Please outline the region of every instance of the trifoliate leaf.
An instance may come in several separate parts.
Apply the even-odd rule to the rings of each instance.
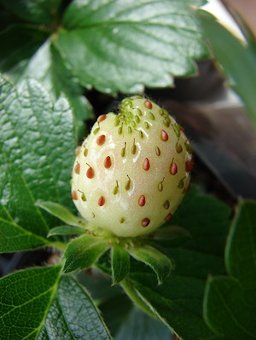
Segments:
[[[155,87],[170,86],[173,82],[173,76],[177,76],[193,74],[196,70],[194,60],[206,55],[206,49],[202,42],[199,26],[191,8],[191,3],[198,5],[198,1],[180,1],[176,0],[154,1],[144,1],[140,4],[136,1],[112,1],[108,0],[103,2],[78,1],[74,0],[66,10],[62,23],[63,27],[54,38],[54,44],[58,49],[62,57],[83,86],[89,87],[94,86],[100,91],[112,93],[117,91],[128,92],[142,91],[144,85]]]
[[[204,1],[197,0],[185,1],[172,0],[143,2],[138,5],[136,1],[125,2],[117,0],[93,3],[86,0],[82,1],[73,1],[64,12],[59,0],[21,1],[14,1],[0,0],[6,9],[0,11],[0,18],[3,11],[10,16],[0,32],[0,44],[5,47],[0,50],[0,71],[8,73],[11,78],[16,80],[31,77],[40,81],[56,97],[63,93],[67,97],[74,112],[75,122],[74,128],[78,139],[84,132],[83,120],[92,117],[92,110],[91,106],[84,96],[82,86],[93,87],[105,92],[114,93],[118,91],[127,92],[141,91],[145,85],[151,87],[163,87],[173,84],[173,77],[188,75],[195,72],[196,68],[194,61],[206,55],[206,50],[201,35],[201,31],[193,12],[192,7],[200,6]],[[62,15],[62,23],[59,22]]]

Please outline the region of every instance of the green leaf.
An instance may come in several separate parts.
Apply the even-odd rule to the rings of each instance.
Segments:
[[[24,229],[17,224],[13,221],[9,221],[5,219],[0,217],[0,253],[5,253],[22,250],[27,250],[38,247],[47,246],[48,244],[47,240],[42,237],[36,235],[29,231]]]
[[[242,287],[237,280],[231,277],[220,277],[216,278],[210,278],[208,281],[205,294],[204,307],[204,316],[210,328],[218,335],[230,337],[235,340],[244,339],[255,339],[256,335],[255,329],[256,319],[256,306],[246,302],[243,296],[243,291]]]
[[[51,41],[46,32],[42,31],[38,28],[32,28],[29,26],[18,24],[9,27],[0,34],[0,42],[5,48],[0,50],[0,71],[8,73],[9,78],[16,82],[29,78],[37,80],[47,89],[55,101],[60,97],[63,93],[68,100],[73,111],[74,119],[74,131],[78,141],[85,135],[85,128],[84,121],[93,117],[93,109],[89,102],[83,94],[83,90],[77,79],[73,76],[70,70],[66,67],[65,62],[61,57],[57,49],[52,45]]]
[[[204,301],[204,317],[210,328],[218,335],[232,337],[232,339],[250,339],[256,337],[255,325],[256,323],[256,305],[255,301],[256,293],[256,269],[255,265],[256,243],[256,201],[241,201],[239,205],[229,233],[225,254],[226,264],[230,276],[226,277],[222,277],[210,278],[207,283]]]
[[[99,272],[96,268],[91,269],[93,270],[85,271],[80,271],[77,275],[77,277],[80,283],[87,288],[92,296],[92,298],[96,301],[97,301],[98,306],[102,301],[104,301],[115,295],[120,294],[120,292],[122,292],[121,288],[117,285],[111,285],[111,278],[108,276]],[[103,256],[107,255],[109,258],[109,253],[108,253],[103,255]]]
[[[60,226],[52,228],[49,232],[47,236],[48,238],[50,237],[57,236],[61,235],[60,236],[80,235],[85,233],[85,232],[84,228],[71,226],[63,225],[65,226]]]
[[[134,307],[132,303],[126,295],[120,293],[107,299],[103,300],[99,307],[103,315],[104,319],[108,326],[115,340],[119,340],[123,339],[128,340],[154,340],[158,339],[165,340],[169,340],[171,337],[170,330],[161,322],[157,320],[150,317],[146,314]]]
[[[23,73],[21,78],[31,77],[41,82],[50,92],[56,99],[63,93],[67,98],[73,110],[74,118],[74,123],[75,133],[77,137],[84,137],[84,120],[87,120],[93,117],[93,111],[91,105],[83,94],[83,90],[78,81],[72,74],[70,70],[65,66],[65,62],[60,55],[57,49],[51,44],[51,40],[49,38],[36,52],[28,63]]]
[[[210,254],[206,254],[196,251],[180,247],[171,249],[165,250],[166,254],[174,259],[175,267],[175,271],[172,273],[175,274],[180,275],[188,277],[192,277],[200,279],[204,281],[208,278],[209,275],[213,275],[226,274],[225,266],[224,263],[223,258]]]
[[[146,314],[136,308],[133,308],[130,313],[127,319],[120,328],[115,336],[115,340],[154,340],[152,339],[171,340],[171,332],[163,323],[158,320],[154,319],[150,317]]]
[[[158,286],[155,278],[146,267],[137,262],[133,263],[130,272],[130,276],[122,284],[126,292],[135,303],[140,308],[150,315],[158,318],[173,330],[181,337],[185,339],[195,339],[209,337],[211,333],[203,319],[202,309],[205,285],[205,281],[209,273],[216,274],[225,273],[223,260],[215,256],[202,253],[182,248],[169,249],[166,255],[171,255],[175,263],[175,269],[171,276],[167,277],[162,285]]]
[[[105,92],[114,93],[118,91],[129,92],[141,91],[145,85],[154,87],[167,86],[173,83],[173,76],[187,75],[196,72],[195,60],[206,55],[206,49],[202,41],[199,25],[191,7],[201,5],[204,1],[196,0],[186,1],[166,0],[161,3],[156,0],[139,4],[134,0],[128,3],[108,0],[103,3],[94,3],[87,1],[73,1],[64,13],[62,25],[59,24],[61,13],[60,0],[18,1],[1,0],[5,7],[19,17],[8,18],[0,42],[5,48],[0,51],[0,70],[17,79],[27,77],[32,77],[42,82],[47,89],[51,89],[53,95],[57,97],[62,93],[67,97],[74,112],[76,136],[80,136],[84,129],[81,121],[92,117],[92,108],[84,96],[82,86],[89,87],[93,86]],[[20,23],[20,17],[25,23]]]
[[[30,249],[44,245],[47,241],[43,239],[47,235],[49,228],[56,222],[52,218],[41,213],[39,209],[33,205],[36,200],[47,200],[52,199],[68,206],[72,205],[69,189],[70,171],[73,161],[73,152],[75,145],[72,130],[72,117],[66,100],[62,97],[54,106],[45,90],[37,82],[30,80],[22,83],[17,89],[0,76],[0,123],[2,130],[0,137],[0,194],[1,198],[0,213],[1,222],[0,227],[0,252],[9,252]]]
[[[1,216],[4,220],[8,220],[30,232],[41,236],[45,235],[48,229],[48,225],[38,209],[30,209],[33,207],[34,201],[33,195],[30,188],[28,187],[23,175],[14,165],[14,161],[9,163],[10,155],[7,159],[7,153],[2,153],[0,161],[1,172],[1,181],[0,185],[2,201],[1,202],[1,210],[5,214]]]
[[[7,340],[32,339],[36,339],[45,320],[47,312],[54,297],[57,289],[59,277],[60,267],[49,267],[47,268],[37,268],[20,271],[5,277],[0,280],[0,321],[1,333],[0,338]]]
[[[97,339],[101,340],[112,339],[99,313],[87,291],[75,280],[72,277],[64,276],[60,281],[57,294],[52,304],[45,320],[44,324],[38,337],[39,340],[62,339],[72,340],[73,339]]]
[[[149,240],[154,244],[160,244],[167,247],[168,248],[175,246],[185,244],[183,243],[191,239],[192,237],[188,230],[184,228],[178,226],[172,225],[166,225],[163,227],[158,229],[152,234],[152,238]]]
[[[43,209],[52,215],[56,217],[68,225],[77,227],[86,226],[86,221],[74,215],[65,207],[57,203],[52,202],[48,201],[38,201],[34,204],[37,206]]]
[[[84,269],[90,267],[97,261],[99,257],[109,249],[110,245],[106,241],[101,238],[99,238],[89,235],[84,235],[75,239],[69,243],[66,250],[64,254],[66,260],[64,267],[64,272],[71,272],[71,271]]]
[[[30,27],[29,25],[21,24],[14,24],[9,26],[5,29],[0,32],[0,44],[5,47],[0,49],[0,68],[1,72],[9,71],[16,65],[23,60],[30,58],[44,41],[47,37],[47,34],[39,29]]]
[[[133,308],[133,303],[125,293],[120,289],[118,285],[111,286],[111,290],[119,288],[118,292],[109,296],[111,294],[105,294],[102,300],[98,306],[107,325],[110,331],[114,338],[117,333],[122,326],[122,324],[126,323],[127,319]],[[101,293],[101,290],[98,291]],[[94,289],[95,285],[93,288]]]
[[[117,245],[113,245],[111,251],[111,261],[112,277],[113,283],[117,283],[121,281],[129,274],[130,266],[130,257],[126,250],[122,247]]]
[[[150,315],[158,318],[172,330],[172,329],[181,337],[185,339],[195,339],[204,338],[211,335],[211,333],[202,318],[202,302],[204,291],[204,281],[192,277],[178,276],[178,275],[166,278],[166,279],[162,285],[156,286],[156,282],[154,276],[148,272],[140,272],[142,271],[130,274],[130,278],[125,280],[122,284],[123,288],[133,301],[141,308]]]
[[[198,1],[180,1],[176,0],[154,1],[139,3],[134,0],[128,2],[122,1],[113,1],[109,0],[102,2],[79,1],[75,0],[70,5],[66,11],[62,23],[63,27],[55,38],[54,43],[65,62],[83,86],[88,87],[93,86],[103,92],[113,93],[117,91],[128,92],[137,92],[143,90],[144,85],[155,87],[165,87],[173,84],[173,76],[190,75],[196,72],[194,60],[206,56],[206,49],[202,42],[199,26],[191,8],[191,3],[197,5]]]
[[[190,190],[186,195],[182,203],[174,215],[172,222],[173,225],[177,225],[187,230],[191,236],[191,241],[186,242],[186,248],[194,249],[203,253],[214,254],[219,256],[223,256],[224,248],[229,225],[230,208],[225,204],[213,196],[208,195],[202,192],[200,188],[196,186],[192,186]]]
[[[60,277],[61,266],[29,269],[14,273],[0,280],[0,322],[1,330],[0,339],[10,340],[33,339],[49,340],[50,339],[81,339],[85,337],[93,339],[111,339],[108,331],[99,313],[87,291],[79,285],[77,281],[70,277]]]
[[[12,13],[18,17],[24,20],[32,23],[41,24],[50,24],[54,22],[57,18],[57,12],[61,3],[61,0],[36,0],[38,1],[30,0],[0,0],[0,4],[2,5]]]
[[[118,91],[129,92],[141,91],[145,85],[156,87],[169,85],[173,83],[173,76],[187,75],[196,72],[195,60],[202,57],[206,54],[206,49],[202,41],[201,34],[197,20],[190,5],[198,6],[205,2],[197,0],[191,1],[166,0],[162,3],[156,0],[138,5],[135,0],[129,3],[109,0],[103,3],[99,2],[95,5],[88,1],[72,1],[64,14],[63,23],[59,25],[60,15],[60,0],[18,1],[13,1],[1,0],[5,7],[27,22],[19,23],[19,19],[8,20],[0,42],[5,48],[0,51],[0,70],[7,73],[13,79],[22,79],[29,77],[37,79],[56,97],[63,93],[67,97],[74,112],[74,126],[77,139],[84,135],[84,128],[83,121],[92,117],[92,108],[84,96],[82,86],[89,87],[93,86],[103,91],[113,93]]]
[[[227,242],[225,255],[226,259],[226,264],[229,274],[233,276],[239,280],[244,290],[248,291],[248,299],[256,301],[256,201],[242,201],[238,207],[235,218],[234,218],[228,238]]]
[[[135,286],[132,281],[126,279],[121,282],[121,285],[124,290],[124,291],[134,304],[151,317],[156,318],[164,322],[165,324],[165,322],[157,312],[152,306],[148,300],[143,296]]]
[[[129,248],[128,250],[131,256],[133,257],[137,260],[142,262],[149,266],[155,273],[157,277],[158,281],[158,284],[161,284],[170,273],[173,268],[173,264],[170,258],[165,255],[159,251],[157,249],[147,245],[146,245],[139,247]]]
[[[205,31],[205,35],[210,44],[210,46],[217,61],[222,67],[222,69],[230,84],[243,101],[252,120],[256,123],[256,99],[254,90],[256,86],[256,71],[255,67],[256,59],[256,52],[255,47],[250,44],[250,42],[243,43],[234,36],[211,16],[201,11],[200,17],[202,25]]]

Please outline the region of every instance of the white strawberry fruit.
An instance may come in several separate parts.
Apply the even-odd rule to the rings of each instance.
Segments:
[[[110,113],[100,116],[94,125],[90,134],[83,143],[78,152],[74,165],[72,183],[72,198],[82,217],[88,221],[91,226],[96,229],[105,229],[120,237],[134,237],[152,232],[171,217],[181,201],[189,185],[192,164],[191,147],[182,129],[168,113],[153,102],[140,96],[135,96],[122,100],[118,114]]]

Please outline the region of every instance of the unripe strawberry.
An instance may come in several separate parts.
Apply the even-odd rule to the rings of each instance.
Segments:
[[[122,100],[118,114],[110,113],[100,116],[94,125],[90,134],[82,145],[74,163],[72,185],[72,197],[76,206],[82,217],[95,227],[109,230],[114,234],[121,237],[132,237],[152,232],[167,220],[169,220],[180,203],[189,184],[192,161],[190,145],[182,129],[168,113],[153,102],[140,96],[135,96]]]

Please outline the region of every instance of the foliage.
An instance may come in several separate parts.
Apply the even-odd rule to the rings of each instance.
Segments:
[[[177,223],[188,230],[192,236],[186,243],[174,246],[167,242],[162,243],[158,241],[156,245],[173,259],[176,267],[172,274],[165,280],[162,285],[157,286],[157,282],[151,272],[144,266],[133,263],[131,272],[128,278],[122,282],[123,288],[133,301],[145,311],[162,321],[184,339],[194,339],[203,336],[210,336],[211,332],[207,327],[202,316],[202,306],[206,279],[209,274],[221,274],[225,273],[223,260],[220,254],[215,254],[214,247],[210,253],[203,250],[200,243],[202,233],[206,228],[210,233],[211,228],[218,228],[221,219],[223,228],[219,235],[220,240],[226,234],[229,215],[229,208],[217,200],[204,194],[198,188],[193,187],[178,210],[172,223]],[[207,219],[203,217],[204,212],[209,215]],[[193,208],[193,215],[189,213],[191,208]],[[197,225],[195,234],[193,225]],[[182,221],[181,216],[187,216]],[[186,224],[189,219],[190,224]],[[220,242],[216,240],[216,245]]]
[[[110,335],[88,293],[79,284],[75,279],[61,275],[59,266],[29,269],[12,274],[4,278],[0,282],[0,290],[1,312],[0,316],[1,330],[0,339],[49,339],[59,337],[69,339],[80,338],[84,337],[99,339],[110,339]]]
[[[1,76],[0,83],[1,90],[0,95],[1,107],[0,123],[2,130],[0,137],[1,153],[0,163],[1,171],[0,189],[1,193],[0,224],[1,236],[0,240],[1,252],[11,252],[32,249],[40,246],[51,245],[46,237],[50,228],[55,225],[56,221],[48,215],[44,214],[34,205],[37,200],[49,200],[50,198],[67,206],[72,207],[69,197],[69,187],[65,184],[69,181],[75,145],[72,116],[67,100],[62,97],[54,104],[45,90],[34,80],[23,81],[16,89]]]
[[[24,81],[17,89],[2,77],[1,100],[1,115],[5,128],[6,134],[2,135],[1,144],[2,148],[10,157],[2,159],[2,167],[8,165],[12,170],[15,163],[15,173],[14,184],[10,185],[6,178],[3,184],[3,198],[1,207],[2,221],[1,232],[2,238],[1,251],[12,251],[29,249],[47,244],[60,249],[65,247],[60,238],[50,241],[47,237],[47,232],[51,228],[56,231],[56,226],[63,229],[56,218],[60,219],[66,223],[72,228],[81,228],[81,220],[59,204],[41,201],[52,196],[57,202],[69,204],[67,188],[63,181],[68,181],[73,156],[71,151],[69,158],[62,156],[66,154],[67,145],[74,145],[74,134],[72,128],[70,111],[64,98],[60,99],[60,104],[52,104],[46,92],[34,81]],[[225,205],[210,197],[206,196],[194,187],[187,196],[175,217],[174,223],[186,228],[192,237],[188,239],[185,247],[177,247],[170,250],[170,243],[162,242],[156,233],[151,241],[153,246],[141,245],[137,247],[128,249],[132,256],[148,265],[149,267],[132,260],[130,275],[123,265],[121,269],[117,267],[116,255],[111,257],[107,252],[105,256],[110,264],[112,259],[113,276],[114,282],[121,281],[121,285],[130,297],[152,315],[163,320],[165,324],[183,336],[190,334],[209,334],[200,312],[203,296],[205,278],[209,272],[218,274],[223,272],[223,267],[220,255],[228,222],[229,210]],[[65,263],[63,269],[59,269],[55,284],[58,288],[65,271],[69,272],[79,268],[90,267],[109,247],[109,243],[89,234],[85,234],[77,238],[73,239],[67,246],[65,253]],[[11,243],[5,233],[10,232],[10,223],[24,233],[30,232],[34,238],[41,231],[40,239],[42,243],[35,243],[29,239],[19,237],[14,229],[15,242]],[[203,245],[202,239],[205,229],[212,230],[212,241],[215,246],[209,247],[207,251]],[[23,201],[26,205],[26,217],[30,223],[24,223],[19,214],[19,209],[15,210]],[[32,218],[37,213],[44,222],[45,229],[35,229],[40,225],[34,223]],[[34,137],[35,130],[39,140],[47,137],[47,142],[38,144],[34,140],[34,146],[27,142]],[[19,109],[20,130],[14,129],[16,116],[14,114],[15,107]],[[40,323],[43,335],[50,321],[50,317],[41,319]],[[55,180],[48,176],[47,168],[50,158],[52,162],[51,171],[56,170]],[[170,269],[169,264],[173,262],[172,257],[176,264],[175,276],[169,276],[165,279]],[[194,301],[187,310],[184,303],[173,303],[176,299],[180,300],[181,295],[185,301]],[[147,270],[151,267],[156,272],[159,282],[165,282],[158,287],[155,277]],[[15,186],[19,177],[23,179],[24,186],[20,188]],[[120,250],[118,258],[122,257],[122,263],[127,263],[127,257]],[[38,117],[37,112],[42,109],[50,111]],[[37,122],[35,115],[40,122],[41,134],[35,126]],[[43,208],[54,215],[53,219],[38,207]],[[208,222],[202,214],[202,206],[207,213]],[[45,314],[52,315],[47,302]],[[66,137],[60,143],[58,138],[60,134]],[[20,287],[19,292],[26,291],[26,285],[24,280],[24,288]],[[15,275],[29,275],[26,270]],[[194,268],[188,268],[187,262],[194,264]],[[221,228],[215,237],[214,228]],[[168,311],[171,306],[175,309],[173,314]],[[39,183],[34,179],[33,175],[41,179]],[[56,313],[63,313],[61,305]],[[21,303],[21,310],[22,314],[26,313]],[[19,134],[24,131],[28,131],[26,136]],[[33,201],[28,201],[27,197],[33,196]],[[111,272],[111,264],[105,271]],[[165,225],[166,230],[174,226]],[[53,124],[51,119],[56,119],[57,123]],[[58,151],[52,148],[53,142]],[[103,268],[100,259],[99,268]],[[6,190],[10,186],[14,190]],[[19,219],[19,227],[15,226]],[[69,306],[72,314],[73,307]],[[5,170],[1,174],[8,174]],[[190,260],[197,257],[197,261]],[[157,245],[158,250],[152,247]],[[116,254],[117,248],[113,247]],[[51,235],[50,240],[55,239]],[[188,289],[184,289],[189,283]],[[67,165],[63,167],[58,164]],[[56,107],[60,109],[54,111]],[[26,119],[32,115],[31,119]],[[139,298],[134,295],[139,294]]]
[[[83,87],[89,88],[94,87],[103,92],[114,93],[118,91],[126,92],[135,92],[142,91],[144,85],[155,87],[161,87],[172,85],[174,76],[180,76],[195,73],[196,68],[193,60],[203,57],[207,52],[206,48],[202,42],[201,35],[197,22],[190,8],[191,4],[199,5],[203,2],[199,0],[181,2],[176,0],[155,1],[143,1],[139,4],[135,0],[127,2],[119,0],[111,1],[104,1],[75,0],[67,7],[60,0],[20,1],[1,0],[2,7],[0,13],[6,20],[4,27],[0,31],[0,44],[6,47],[0,50],[0,71],[7,73],[13,79],[21,79],[29,77],[39,80],[50,92],[56,99],[62,92],[67,97],[73,109],[76,133],[79,137],[83,132],[82,120],[92,117],[92,109],[89,103],[83,95]]]
[[[109,93],[142,91],[144,87],[163,87],[172,85],[174,76],[187,76],[196,72],[195,60],[207,54],[198,22],[190,5],[200,6],[201,0],[136,1],[42,0],[0,0],[0,43],[0,69],[5,75],[0,77],[0,253],[51,247],[60,259],[57,265],[31,268],[15,272],[0,280],[0,339],[112,339],[169,339],[171,332],[185,339],[251,339],[255,338],[255,295],[256,203],[252,201],[241,201],[232,222],[229,207],[218,199],[205,193],[198,186],[192,186],[173,219],[147,238],[118,240],[111,235],[95,235],[86,222],[75,215],[70,197],[70,177],[76,144],[84,128],[84,121],[92,117],[92,109],[84,94],[91,87]],[[251,90],[255,81],[248,71],[254,58],[253,41],[244,46],[211,19],[202,16],[201,20],[214,51],[253,116],[255,103]],[[246,72],[238,72],[235,63],[231,63],[229,54],[221,54],[222,38],[230,42],[233,51],[245,58]],[[213,34],[218,30],[218,43]]]
[[[242,201],[239,205],[230,231],[226,246],[225,255],[225,260],[227,271],[230,276],[216,277],[209,277],[207,284],[204,302],[204,317],[210,328],[219,336],[223,336],[235,339],[239,339],[243,338],[250,339],[255,339],[256,305],[255,301],[256,293],[256,275],[255,260],[256,238],[256,230],[255,226],[256,216],[256,202],[250,201]]]
[[[254,92],[254,89],[256,85],[256,71],[254,66],[256,61],[256,45],[254,37],[246,25],[242,25],[241,28],[244,34],[245,43],[241,41],[233,35],[227,30],[211,16],[202,11],[200,15],[201,22],[205,31],[205,35],[209,41],[211,49],[216,57],[219,64],[226,75],[229,82],[232,87],[242,99],[252,120],[256,125],[256,100]],[[229,53],[225,53],[228,49]]]

